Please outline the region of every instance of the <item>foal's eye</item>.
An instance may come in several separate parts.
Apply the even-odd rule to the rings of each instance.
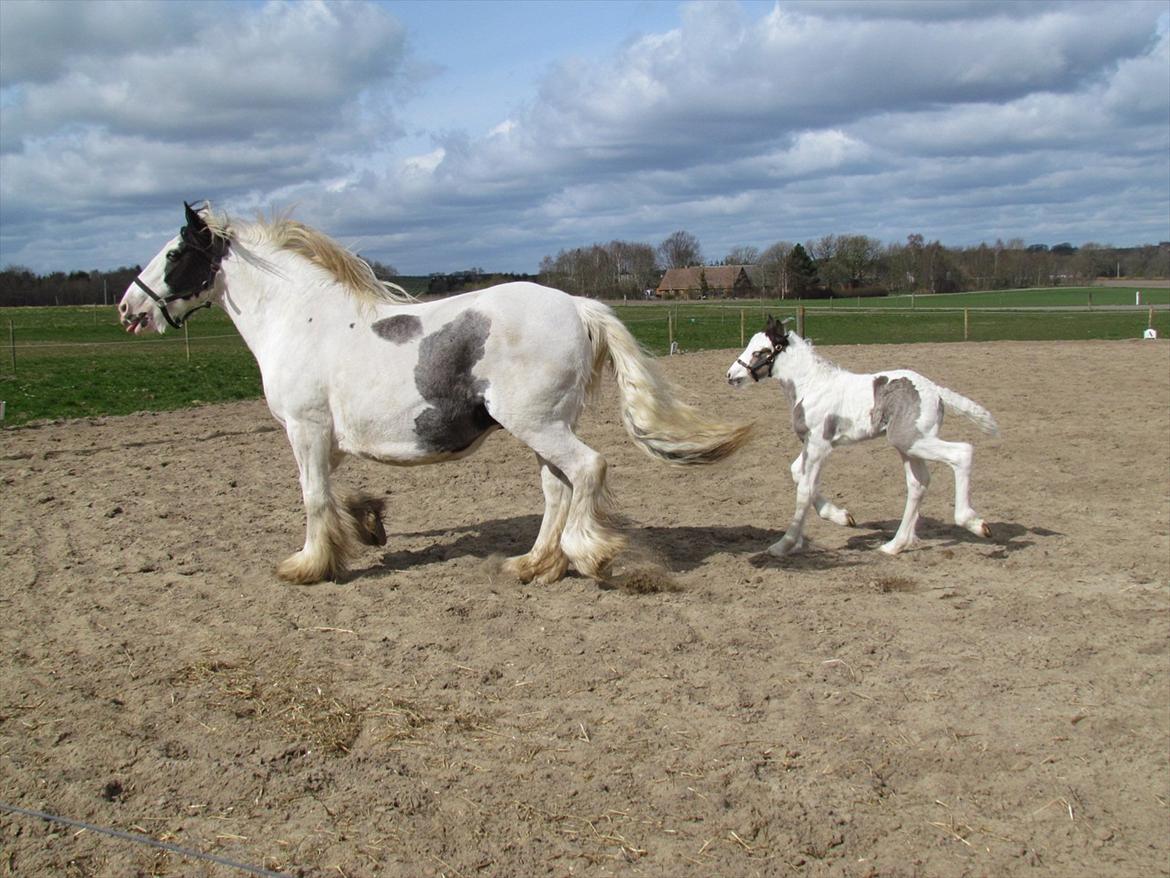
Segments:
[[[168,262],[174,262],[179,256],[181,252],[177,249],[172,249],[166,254],[166,258]]]

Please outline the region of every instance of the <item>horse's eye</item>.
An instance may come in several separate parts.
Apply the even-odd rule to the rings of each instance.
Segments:
[[[172,249],[166,254],[166,258],[168,262],[174,262],[179,256],[181,252],[177,249]]]

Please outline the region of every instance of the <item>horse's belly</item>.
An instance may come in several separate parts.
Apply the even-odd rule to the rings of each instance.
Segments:
[[[470,400],[432,400],[431,404],[415,406],[391,418],[366,418],[354,419],[335,425],[338,446],[343,452],[398,465],[416,465],[454,459],[465,456],[477,449],[487,434],[500,427],[489,413],[482,399]]]

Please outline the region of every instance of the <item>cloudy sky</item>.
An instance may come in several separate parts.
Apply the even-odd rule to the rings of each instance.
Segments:
[[[207,200],[235,215],[286,209],[364,254],[411,274],[467,268],[527,272],[561,249],[618,239],[657,244],[678,228],[697,236],[708,260],[722,259],[732,247],[859,233],[894,243],[915,232],[953,246],[1022,238],[1028,243],[1138,244],[1170,240],[1170,2],[964,0],[782,0],[778,2],[246,2],[88,2],[5,0],[0,4],[0,263],[40,271],[109,268],[146,262],[181,224],[183,200]]]

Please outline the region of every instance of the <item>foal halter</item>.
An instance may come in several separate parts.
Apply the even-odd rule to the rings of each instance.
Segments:
[[[754,382],[759,382],[762,377],[756,371],[766,367],[767,371],[766,377],[771,377],[774,364],[777,357],[781,351],[774,347],[767,356],[762,359],[753,366],[743,362],[742,359],[737,358],[736,363],[742,366],[749,374],[752,378]]]

